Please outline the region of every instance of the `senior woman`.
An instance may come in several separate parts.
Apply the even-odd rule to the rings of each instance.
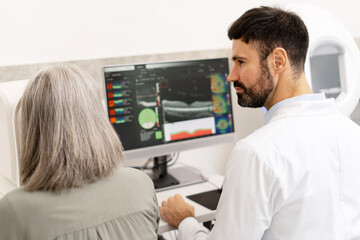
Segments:
[[[19,158],[21,187],[5,195],[0,201],[0,239],[26,239],[31,240],[54,239],[142,239],[157,239],[157,232],[159,217],[156,197],[152,181],[147,175],[135,169],[123,167],[121,163],[122,157],[122,146],[118,137],[108,120],[93,80],[73,65],[58,65],[44,68],[30,81],[16,109],[18,123],[20,152]]]

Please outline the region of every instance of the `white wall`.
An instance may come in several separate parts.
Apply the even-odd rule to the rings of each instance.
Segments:
[[[111,57],[207,49],[226,48],[230,47],[230,43],[226,36],[227,27],[247,9],[255,6],[279,4],[286,2],[290,3],[303,2],[313,2],[334,14],[349,30],[354,37],[360,37],[360,4],[358,0],[329,1],[325,0],[256,0],[249,1],[241,0],[128,0],[104,0],[100,1],[88,0],[65,0],[59,1],[37,0],[14,0],[10,1],[0,0],[0,66],[23,64]]]

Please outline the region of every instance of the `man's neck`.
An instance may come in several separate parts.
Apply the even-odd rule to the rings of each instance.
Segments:
[[[296,79],[290,78],[288,75],[287,78],[279,79],[277,84],[274,90],[269,96],[267,101],[264,105],[267,110],[268,110],[274,105],[279,102],[289,98],[295,97],[301,95],[307,94],[311,94],[313,93],[305,77],[304,73],[303,73]]]

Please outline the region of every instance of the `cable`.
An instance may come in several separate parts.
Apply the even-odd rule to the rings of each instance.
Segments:
[[[172,153],[170,158],[168,159],[167,160],[167,166],[170,167],[174,165],[177,161],[179,157],[180,153],[178,152],[174,152],[176,153]],[[152,167],[148,167],[148,166],[153,159],[154,158],[148,158],[146,162],[141,166],[134,166],[132,167],[140,170],[148,170],[152,169]]]
[[[174,165],[174,163],[175,165],[179,157],[180,153],[179,152],[175,152],[177,153],[174,153],[171,159],[167,161],[167,165],[168,163],[167,167],[170,167]],[[169,162],[174,161],[171,163]]]
[[[152,158],[148,158],[144,165],[140,168],[140,170],[151,169],[153,168],[147,167],[150,162],[151,162]]]

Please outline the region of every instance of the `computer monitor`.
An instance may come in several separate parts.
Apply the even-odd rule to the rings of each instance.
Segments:
[[[102,67],[106,92],[106,100],[109,119],[121,139],[125,152],[125,160],[148,157],[155,157],[155,160],[161,160],[163,156],[175,152],[217,144],[235,139],[230,88],[229,84],[226,80],[229,70],[227,58],[209,59],[124,65]]]

